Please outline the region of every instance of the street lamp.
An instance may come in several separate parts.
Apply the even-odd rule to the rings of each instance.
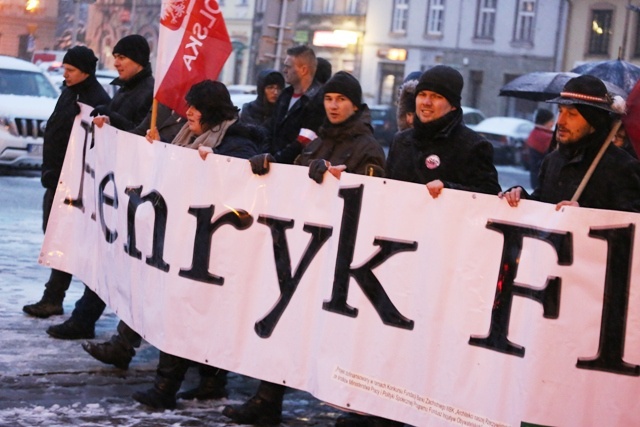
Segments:
[[[39,6],[39,0],[26,0],[25,9],[27,12],[32,13],[36,12]]]

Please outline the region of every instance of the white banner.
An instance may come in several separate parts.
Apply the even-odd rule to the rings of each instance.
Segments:
[[[446,189],[438,199],[430,198],[424,186],[344,173],[339,181],[328,174],[321,186],[307,177],[307,168],[274,164],[268,176],[253,176],[246,160],[210,155],[204,162],[196,151],[146,140],[107,126],[95,131],[95,140],[78,119],[70,143],[39,263],[73,273],[98,293],[120,318],[165,352],[307,391],[328,403],[421,426],[527,426],[638,426],[640,383],[640,310],[639,257],[635,252],[637,214],[576,208],[556,212],[553,205],[524,201],[515,209],[496,197]]]

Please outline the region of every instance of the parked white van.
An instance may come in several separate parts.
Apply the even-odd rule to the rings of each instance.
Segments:
[[[8,56],[0,55],[0,166],[29,167],[40,167],[42,163],[42,148],[44,131],[47,121],[54,109],[59,93],[57,89],[39,67],[27,61]]]

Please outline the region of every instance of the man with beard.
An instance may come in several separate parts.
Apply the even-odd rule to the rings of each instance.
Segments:
[[[568,81],[562,91],[560,96],[547,102],[560,104],[555,136],[558,148],[546,156],[542,163],[539,176],[539,185],[530,196],[522,187],[513,187],[501,195],[511,206],[516,207],[522,197],[556,205],[556,211],[566,205],[625,211],[640,212],[640,162],[623,150],[612,144],[607,148],[577,201],[571,201],[587,171],[607,138],[612,126],[614,116],[624,114],[624,102],[621,98],[615,99],[611,97],[602,81],[595,77],[583,74]]]

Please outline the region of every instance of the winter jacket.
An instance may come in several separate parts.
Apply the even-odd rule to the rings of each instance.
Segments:
[[[130,131],[144,120],[152,106],[154,86],[154,80],[149,63],[144,69],[130,79],[126,81],[117,78],[110,84],[120,86],[120,88],[114,96],[109,106],[110,111],[109,116],[111,125],[121,130]]]
[[[326,120],[319,130],[319,137],[307,145],[296,159],[294,164],[306,166],[314,159],[323,159],[334,165],[347,165],[346,172],[365,175],[370,175],[369,166],[378,166],[382,171],[385,166],[385,155],[380,145],[373,136],[373,132],[370,123],[370,115],[366,113],[368,109],[365,104],[359,112],[344,122],[334,126]]]
[[[607,149],[594,171],[578,200],[579,206],[592,208],[640,212],[640,162],[621,149],[611,144]],[[569,144],[558,144],[558,148],[546,156],[542,163],[539,177],[540,183],[531,196],[524,194],[524,198],[528,198],[542,202],[555,204],[564,200],[571,200],[592,162],[606,138],[608,132],[605,130],[588,135],[578,142]]]
[[[213,153],[216,154],[240,158],[247,159],[259,153],[257,147],[263,136],[263,134],[258,127],[235,122],[228,127],[220,143],[213,149]],[[206,141],[201,145],[209,146]],[[188,128],[188,123],[183,126]],[[171,143],[176,143],[176,140]]]
[[[89,77],[76,85],[64,87],[52,114],[48,120],[43,139],[43,162],[41,172],[41,183],[46,188],[55,190],[58,183],[75,117],[81,112],[77,101],[93,107],[110,103],[110,98],[102,86],[93,75]]]
[[[161,142],[171,142],[178,133],[187,120],[185,119],[165,105],[158,102],[156,122],[156,126],[158,130]],[[151,110],[149,112],[143,121],[129,132],[142,136],[146,136],[146,132],[150,129],[151,119]]]
[[[293,95],[293,86],[286,87],[276,102],[275,112],[270,124],[268,136],[260,151],[271,153],[279,163],[291,164],[300,153],[302,149],[302,145],[296,141],[301,128],[307,128],[317,133],[325,117],[324,106],[321,91],[322,87],[320,83],[314,80],[312,84],[305,93],[301,95],[294,105],[289,110],[289,105]]]
[[[529,135],[526,142],[527,147],[540,153],[544,155],[548,152],[551,142],[553,135],[553,131],[544,127],[536,125]]]
[[[275,110],[275,103],[273,104],[268,103],[265,96],[266,78],[272,74],[280,74],[280,72],[271,69],[267,69],[262,71],[258,74],[256,83],[257,89],[257,98],[253,101],[243,104],[242,111],[240,117],[240,122],[262,126],[268,126],[268,120],[272,117]]]
[[[408,129],[397,134],[391,146],[387,161],[387,177],[398,180],[423,184],[436,180],[441,180],[446,188],[491,194],[498,194],[501,190],[498,180],[498,175],[493,163],[493,147],[489,142],[463,124],[461,109],[456,109],[439,119],[441,126],[430,135],[415,129]]]

